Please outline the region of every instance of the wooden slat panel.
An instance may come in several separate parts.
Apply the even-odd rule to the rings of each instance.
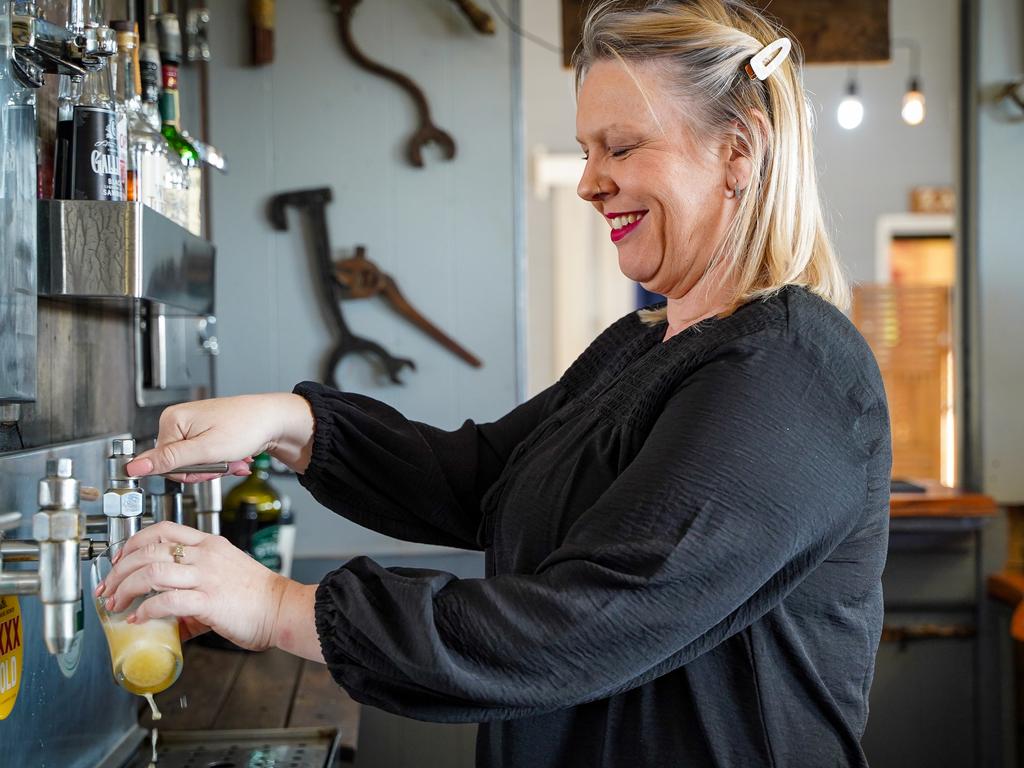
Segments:
[[[164,718],[158,723],[159,727],[175,730],[211,730],[245,659],[244,653],[212,649],[191,641],[184,646],[185,661],[181,677],[171,688],[155,697]],[[141,725],[148,728],[154,726],[147,706],[140,720]]]
[[[947,399],[947,366],[952,347],[951,332],[951,291],[948,287],[927,285],[867,284],[858,286],[854,290],[853,322],[865,337],[877,359],[888,399],[891,421],[893,453],[893,477],[941,480],[942,458],[942,420],[944,403]]]
[[[292,708],[288,723],[288,727],[338,727],[341,732],[341,742],[348,755],[354,756],[357,747],[361,705],[356,702],[334,681],[325,665],[306,660],[303,665],[299,684],[294,696]]]
[[[806,63],[819,63],[888,62],[890,58],[889,19],[889,0],[859,0],[852,2],[845,0],[754,0],[754,5],[760,5],[768,15],[775,17],[795,36],[803,48]]]
[[[760,6],[789,30],[802,46],[806,63],[826,63],[887,62],[890,58],[889,22],[889,0],[858,0],[852,3],[845,0],[754,0],[754,4]],[[581,39],[583,21],[594,0],[562,0],[562,37],[564,66],[569,67],[572,54]],[[637,7],[645,6],[649,0],[634,0]]]
[[[160,408],[138,408],[135,403],[132,323],[126,307],[94,303],[74,303],[44,299],[39,300],[37,368],[37,401],[22,406],[19,426],[23,447],[28,448],[108,434],[131,432],[140,437],[155,434]],[[99,478],[91,478],[93,485],[99,484]]]
[[[246,654],[242,667],[228,696],[212,727],[219,729],[285,728],[302,659],[276,649],[272,649],[261,653]]]

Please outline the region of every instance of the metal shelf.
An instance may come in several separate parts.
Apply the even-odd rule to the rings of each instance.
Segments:
[[[53,298],[122,301],[146,299],[196,315],[209,314],[213,310],[214,246],[140,203],[47,200],[38,202],[39,266],[39,295]]]

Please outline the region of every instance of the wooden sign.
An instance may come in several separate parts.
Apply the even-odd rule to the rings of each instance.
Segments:
[[[753,4],[759,6],[788,29],[803,47],[806,63],[884,63],[890,59],[889,19],[889,0],[859,0],[852,2],[845,0],[750,0]],[[563,62],[566,67],[570,66],[572,54],[581,39],[583,21],[594,0],[562,0]],[[637,0],[635,4],[638,8],[646,5],[646,0]]]

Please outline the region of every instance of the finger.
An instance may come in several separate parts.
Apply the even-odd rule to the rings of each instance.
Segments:
[[[129,623],[141,623],[150,619],[156,619],[171,616],[182,618],[186,618],[203,615],[207,605],[207,596],[198,590],[188,589],[162,592],[144,601],[134,615],[128,619]]]
[[[181,558],[175,558],[176,543],[167,541],[159,541],[146,544],[122,555],[105,578],[100,590],[96,594],[112,595],[126,579],[137,571],[155,563],[196,565],[200,560],[200,550],[198,546],[188,546],[182,545]]]
[[[202,543],[209,535],[194,528],[169,521],[163,521],[147,527],[132,536],[122,545],[119,563],[130,554],[151,544],[167,543],[180,543],[186,546],[196,546]]]
[[[188,590],[200,587],[201,575],[200,569],[193,565],[180,565],[176,563],[154,562],[129,574],[107,600],[107,609],[112,612],[124,611],[137,597],[153,592],[164,592],[183,589]]]
[[[178,467],[213,462],[219,459],[200,437],[166,442],[138,455],[124,467],[129,476],[143,476],[151,474],[165,474]]]

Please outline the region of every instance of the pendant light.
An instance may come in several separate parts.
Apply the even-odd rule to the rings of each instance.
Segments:
[[[924,121],[926,112],[925,97],[919,86],[919,82],[916,78],[912,78],[909,83],[908,90],[903,97],[901,113],[902,118],[907,125],[915,126],[919,125]]]
[[[910,75],[907,90],[902,99],[901,115],[904,122],[911,126],[917,126],[923,123],[926,115],[926,106],[925,97],[920,82],[920,48],[917,42],[911,39],[894,40],[894,47],[903,47],[908,49],[910,54]]]
[[[854,130],[862,123],[864,115],[864,107],[859,97],[857,85],[852,69],[847,87],[846,95],[840,103],[837,110],[837,119],[841,127],[847,130]]]

